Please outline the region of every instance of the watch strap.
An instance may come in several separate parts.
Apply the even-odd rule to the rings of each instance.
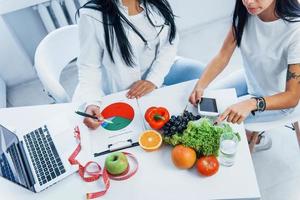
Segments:
[[[251,111],[252,115],[256,115],[255,114],[256,111],[263,112],[266,108],[266,102],[264,98],[265,97],[251,97],[256,100],[256,110]]]

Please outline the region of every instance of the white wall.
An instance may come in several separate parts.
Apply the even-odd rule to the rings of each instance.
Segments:
[[[15,0],[0,0],[0,15],[4,14],[18,10],[34,5],[40,3],[48,1],[48,0]]]
[[[20,42],[11,31],[1,16],[0,17],[0,31],[1,35],[0,40],[0,76],[3,78],[7,85],[12,85],[24,81],[24,76],[26,79],[35,77],[35,73],[33,69],[31,61]]]
[[[234,8],[235,0],[169,0],[170,3],[173,9],[175,14],[178,16],[177,20],[177,24],[181,30],[185,30],[193,27],[201,25],[231,16]]]

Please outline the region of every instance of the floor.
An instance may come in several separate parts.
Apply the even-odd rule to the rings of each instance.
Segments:
[[[284,127],[268,132],[271,136],[273,141],[273,146],[269,151],[253,153],[253,160],[257,176],[259,186],[263,200],[300,200],[300,191],[298,188],[298,183],[300,186],[300,152],[294,132],[290,129]],[[198,27],[193,27],[188,30],[181,31],[181,41],[178,54],[187,57],[197,59],[204,63],[208,62],[220,47],[229,27],[230,19],[226,19]],[[8,106],[23,106],[53,103],[53,100],[44,93],[41,83],[37,80],[18,85],[8,89]],[[73,63],[63,74],[61,78],[62,83],[71,96],[76,84],[76,68]],[[229,65],[223,73],[219,76],[217,80],[223,77],[227,74],[240,68],[242,65],[240,54],[236,50]]]

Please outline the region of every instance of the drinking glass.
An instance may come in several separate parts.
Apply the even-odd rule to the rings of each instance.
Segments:
[[[223,133],[221,136],[220,141],[220,145],[219,160],[221,164],[228,167],[233,165],[234,164],[235,156],[236,154],[239,141],[237,136],[233,133]]]

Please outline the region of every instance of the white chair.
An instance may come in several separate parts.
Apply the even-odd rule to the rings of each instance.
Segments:
[[[34,60],[36,69],[38,76],[44,87],[45,91],[48,95],[54,99],[56,103],[70,102],[70,98],[69,96],[59,81],[61,73],[65,67],[79,55],[79,48],[78,25],[70,25],[55,30],[51,32],[41,41],[36,50]]]
[[[4,80],[1,79],[1,76],[0,78],[0,108],[5,108],[6,106],[6,86]]]
[[[299,116],[291,114],[291,116],[286,116],[279,120],[275,120],[270,122],[252,123],[249,123],[245,124],[245,128],[248,130],[256,132],[254,141],[253,142],[254,145],[258,137],[258,132],[266,131],[276,129],[276,128],[285,126],[295,131],[297,138],[298,144],[300,147],[300,131],[299,127],[300,115]],[[254,148],[250,146],[250,150],[252,151],[253,149]],[[293,127],[289,127],[290,123],[292,126]]]

